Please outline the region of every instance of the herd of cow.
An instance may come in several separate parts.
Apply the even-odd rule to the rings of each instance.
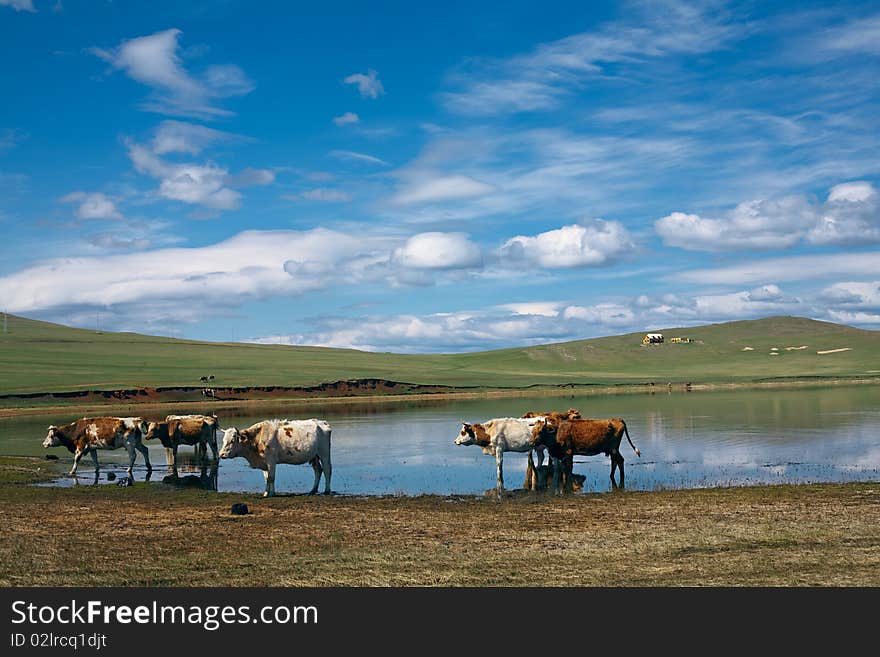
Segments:
[[[216,415],[168,415],[164,421],[147,421],[139,417],[108,417],[84,418],[63,426],[50,426],[43,444],[44,448],[65,447],[74,455],[70,475],[74,475],[83,456],[90,454],[98,473],[97,450],[126,448],[129,457],[128,476],[130,480],[137,452],[142,453],[148,473],[152,471],[148,450],[143,441],[157,439],[166,449],[166,458],[176,478],[178,466],[177,452],[180,445],[194,446],[197,456],[205,461],[209,447],[214,460],[244,457],[251,467],[263,470],[266,482],[265,496],[275,495],[275,471],[278,464],[311,464],[315,477],[310,494],[316,493],[323,474],[325,495],[331,492],[330,424],[323,420],[265,420],[243,429],[221,428]],[[486,455],[495,455],[497,470],[496,490],[503,490],[503,452],[529,453],[524,488],[568,492],[582,488],[585,478],[572,472],[574,456],[604,454],[611,457],[611,482],[616,488],[615,473],[619,467],[619,486],[624,486],[624,460],[619,448],[624,435],[636,454],[641,454],[631,441],[624,419],[584,419],[578,411],[527,413],[521,418],[498,418],[475,424],[463,423],[455,445],[478,445]],[[218,453],[217,433],[223,433],[222,446]],[[545,451],[550,458],[544,465]]]

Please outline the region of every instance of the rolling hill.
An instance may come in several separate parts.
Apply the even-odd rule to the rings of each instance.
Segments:
[[[880,376],[880,332],[796,317],[779,317],[662,330],[667,337],[679,335],[695,339],[695,343],[642,346],[640,333],[529,347],[462,354],[406,355],[329,348],[202,342],[127,333],[98,333],[9,315],[8,333],[0,335],[0,394],[170,386],[200,386],[199,376],[213,374],[215,386],[308,386],[332,381],[371,378],[427,385],[483,387],[522,387],[531,385],[661,383],[691,381],[697,383],[741,382],[783,378],[830,378],[875,377]],[[823,354],[818,351],[844,350]]]

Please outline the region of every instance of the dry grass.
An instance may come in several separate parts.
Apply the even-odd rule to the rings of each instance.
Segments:
[[[0,466],[0,585],[253,585],[257,586],[518,585],[880,585],[880,484],[784,486],[642,493],[632,492],[550,499],[515,494],[503,499],[424,497],[413,498],[291,497],[264,500],[251,496],[173,490],[154,485],[66,489],[26,487],[11,480],[21,478],[21,458],[14,467],[7,458]],[[250,505],[252,516],[230,516],[230,503],[243,500]],[[33,469],[38,460],[25,461]]]

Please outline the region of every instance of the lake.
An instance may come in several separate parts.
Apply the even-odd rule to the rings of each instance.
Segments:
[[[277,417],[328,419],[332,426],[333,491],[343,494],[479,494],[495,486],[495,457],[485,456],[478,447],[453,445],[463,419],[472,422],[498,417],[519,416],[526,411],[577,408],[587,417],[623,417],[642,456],[638,459],[624,439],[620,449],[626,460],[626,483],[629,490],[651,490],[759,484],[880,480],[880,390],[874,386],[843,387],[597,396],[569,396],[499,399],[445,400],[392,403],[282,407],[256,411],[245,408],[220,414],[221,425],[244,427],[262,419]],[[62,424],[78,418],[73,413],[0,419],[0,455],[44,455],[41,444],[49,424]],[[263,474],[240,459],[221,461],[214,480],[220,491],[262,492],[264,485]],[[610,458],[600,456],[575,458],[575,472],[586,474],[585,492],[610,491]],[[311,466],[278,466],[275,486],[279,494],[308,491],[313,479]],[[526,464],[526,454],[505,454],[505,486],[509,489],[522,487]],[[125,450],[99,452],[103,483],[107,472],[124,475]],[[57,486],[94,482],[91,458],[81,461],[77,483],[69,477],[56,482]],[[165,473],[164,449],[151,443],[150,452],[155,468],[151,481],[160,481]],[[69,465],[72,457],[65,449],[48,450]],[[198,468],[184,467],[180,473],[193,475],[191,483],[197,484]],[[134,478],[144,480],[145,472],[139,455]],[[191,462],[191,448],[180,449],[182,463]],[[206,412],[206,406],[199,403],[187,412]],[[209,470],[201,482],[212,481]]]

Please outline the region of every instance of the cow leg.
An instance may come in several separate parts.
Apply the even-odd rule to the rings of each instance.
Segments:
[[[325,486],[324,489],[324,494],[327,495],[331,494],[331,487],[332,467],[330,445],[329,437],[325,445],[319,442],[318,456],[323,473]]]
[[[275,496],[275,488],[274,484],[275,478],[275,463],[267,463],[267,468],[264,473],[266,480],[266,489],[264,493],[264,497]]]
[[[500,492],[504,490],[503,473],[503,451],[500,446],[496,448],[495,454],[496,456],[497,473],[496,490]]]
[[[129,465],[127,471],[128,477],[131,478],[133,477],[133,468],[136,456],[134,445],[129,441],[125,444],[129,455]]]
[[[172,448],[170,448],[166,451],[170,452],[170,459],[171,463],[172,473],[175,479],[178,478],[178,451],[179,445],[176,443],[174,443]]]
[[[536,478],[535,467],[532,456],[532,451],[530,451],[528,455],[527,470],[523,488],[527,490],[536,490]]]
[[[552,483],[549,485],[554,494],[560,494],[560,488],[563,464],[561,460],[550,455],[549,459],[549,463],[552,470]]]
[[[536,464],[538,468],[543,465],[544,459],[544,455],[545,449],[543,445],[535,445],[535,451],[537,458],[537,462]],[[548,462],[549,464],[549,459]]]
[[[624,457],[618,453],[618,465],[620,472],[619,483],[620,489],[625,489],[625,484]]]
[[[319,483],[322,472],[323,471],[320,462],[320,458],[316,456],[310,462],[313,468],[314,472],[314,482],[312,488],[308,494],[313,495],[317,493]]]
[[[611,453],[611,488],[617,488],[617,483],[614,479],[614,474],[620,465],[620,482],[623,483],[623,463],[620,463],[623,459],[617,450],[613,450]]]
[[[166,455],[166,466],[172,468],[174,464],[175,458],[174,451],[170,448],[166,447],[165,451]]]
[[[77,448],[74,455],[72,468],[69,473],[70,476],[75,476],[76,472],[79,462],[82,457],[88,449],[84,450]]]
[[[97,454],[97,450],[94,447],[89,450],[92,458],[96,475],[96,477],[99,471],[99,466]]]
[[[212,438],[209,443],[212,453],[212,460],[217,462],[218,458],[218,448],[216,438],[216,433],[212,434]],[[207,455],[207,448],[206,446],[205,451]]]
[[[149,452],[147,447],[141,443],[135,444],[135,449],[141,453],[144,459],[148,474],[152,472],[152,467],[149,456]]]

